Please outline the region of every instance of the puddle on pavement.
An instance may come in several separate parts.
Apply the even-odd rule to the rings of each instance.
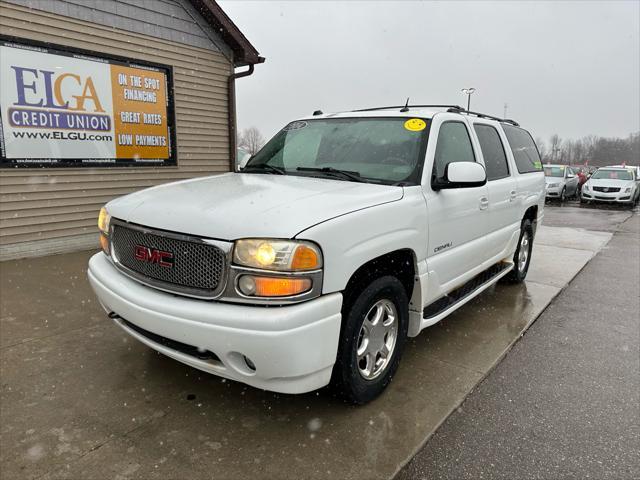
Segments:
[[[95,303],[80,303],[87,292],[79,279],[77,296],[62,295],[56,278],[83,277],[87,256],[65,264],[65,255],[39,261],[40,281],[51,285],[47,304],[30,305],[24,311],[19,308],[29,300],[29,293],[5,282],[12,297],[6,302],[16,320],[8,328],[10,337],[31,336],[45,311],[69,309],[62,324],[57,324],[53,335],[2,350],[1,387],[3,448],[0,456],[7,478],[42,475],[53,469],[53,476],[84,478],[98,471],[107,478],[133,471],[145,472],[145,478],[209,478],[212,471],[224,478],[262,477],[267,478],[388,478],[463,399],[508,347],[559,291],[557,287],[536,283],[494,286],[448,318],[409,340],[397,376],[382,397],[363,408],[346,405],[333,397],[327,389],[298,396],[270,393],[200,372],[150,350],[114,327]],[[21,275],[18,268],[12,274],[14,279]],[[60,429],[67,435],[61,444]]]

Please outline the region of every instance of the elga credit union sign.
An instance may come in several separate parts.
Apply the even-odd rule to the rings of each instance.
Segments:
[[[175,165],[174,115],[171,94],[171,69],[165,66],[124,62],[100,57],[96,54],[77,51],[64,51],[30,43],[6,40],[0,42],[0,167],[116,166]]]

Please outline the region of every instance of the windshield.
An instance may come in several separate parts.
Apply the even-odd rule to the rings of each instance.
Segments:
[[[563,166],[560,166],[556,167],[544,167],[544,170],[545,176],[550,177],[564,177],[565,167]]]
[[[279,132],[249,161],[245,170],[250,173],[262,170],[279,170],[283,174],[322,176],[344,180],[357,180],[391,184],[404,183],[419,183],[427,137],[427,120],[400,118],[334,118],[292,122]],[[347,171],[352,176],[336,175],[336,170]]]
[[[627,170],[617,169],[599,169],[592,175],[591,179],[605,179],[628,180],[633,180],[633,176],[631,172]]]

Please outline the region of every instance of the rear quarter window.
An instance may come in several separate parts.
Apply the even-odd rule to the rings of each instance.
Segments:
[[[506,124],[501,124],[505,133],[515,160],[516,166],[519,173],[526,173],[542,171],[542,164],[538,150],[532,137],[527,131],[521,128]]]

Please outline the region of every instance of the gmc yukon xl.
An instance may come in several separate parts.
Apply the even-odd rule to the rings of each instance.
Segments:
[[[543,216],[545,181],[538,151],[530,134],[515,122],[446,106],[385,107],[326,115],[319,113],[289,123],[252,158],[242,171],[160,185],[113,200],[102,209],[98,220],[102,250],[91,258],[87,276],[107,314],[128,334],[161,353],[206,372],[276,392],[303,393],[330,384],[349,401],[362,404],[375,398],[389,383],[397,369],[406,340],[450,314],[497,281],[523,282],[529,267],[536,228]]]

